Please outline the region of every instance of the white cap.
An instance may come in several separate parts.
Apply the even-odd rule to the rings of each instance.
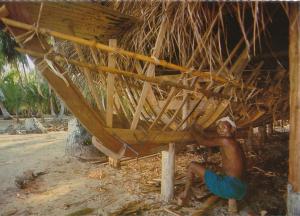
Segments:
[[[218,124],[220,122],[227,122],[234,128],[236,128],[237,127],[234,121],[229,118],[231,117],[227,116],[225,117],[224,117],[220,119],[216,122]]]

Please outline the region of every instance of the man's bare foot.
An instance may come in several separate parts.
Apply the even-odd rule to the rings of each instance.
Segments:
[[[184,192],[183,190],[183,192],[179,194],[178,198],[177,203],[179,206],[187,206],[189,202],[189,194]]]

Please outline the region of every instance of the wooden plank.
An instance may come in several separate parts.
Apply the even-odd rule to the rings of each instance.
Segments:
[[[133,145],[142,145],[148,142],[152,142],[152,143],[157,145],[162,144],[166,144],[172,142],[182,142],[189,143],[194,141],[194,139],[190,134],[188,131],[168,131],[154,130],[150,130],[146,132],[141,130],[132,130],[128,129],[112,128],[105,128],[107,132],[111,134],[111,135],[115,135],[127,143],[129,143]]]
[[[174,195],[174,184],[175,164],[175,144],[170,142],[169,146],[169,150],[167,151],[163,151],[162,154],[162,167],[161,186],[161,199],[165,202],[169,202],[173,199]]]
[[[300,66],[300,15],[300,5],[298,2],[289,4],[290,19],[289,32],[289,67],[290,89],[290,118],[289,122],[290,126],[289,149],[289,175],[288,179],[289,183],[288,185],[287,208],[287,216],[300,215],[300,194],[299,196],[300,188],[300,133],[299,129],[300,125]]]
[[[109,73],[107,77],[107,94],[106,119],[106,123],[107,127],[113,127],[113,109],[115,86],[114,88],[115,76],[116,75]],[[116,60],[116,59],[113,53],[109,53],[108,60],[108,67],[113,68],[115,68]],[[115,39],[110,39],[109,42],[109,46],[113,47],[117,47],[117,40]]]

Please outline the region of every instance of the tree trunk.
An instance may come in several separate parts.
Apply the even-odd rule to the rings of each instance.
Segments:
[[[53,99],[53,97],[52,92],[50,86],[49,88],[49,94],[50,104],[50,108],[51,116],[56,116],[56,114],[54,110]]]
[[[4,120],[8,120],[13,118],[12,117],[5,107],[2,101],[0,101],[0,107],[2,114],[4,118]]]
[[[60,106],[60,111],[58,117],[59,118],[63,118],[65,110],[65,106],[63,101],[60,99],[59,98]]]

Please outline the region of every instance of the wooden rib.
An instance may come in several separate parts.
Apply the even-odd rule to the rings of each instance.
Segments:
[[[185,123],[196,109],[202,100],[203,98],[203,96],[199,98],[197,102],[194,106],[190,111],[186,113],[186,116],[184,116],[181,122],[177,125],[177,129],[175,130],[179,130],[181,126]]]
[[[106,123],[107,127],[113,127],[113,112],[114,106],[113,108],[114,99],[114,95],[115,89],[114,85],[115,79],[115,74],[113,74],[109,73],[107,77],[107,87],[106,91],[107,95],[107,99],[106,119]],[[115,57],[113,54],[109,53],[108,60],[108,67],[113,68],[115,67],[116,61]],[[109,46],[113,47],[117,47],[117,40],[115,39],[110,39],[109,42]]]
[[[202,125],[200,126],[204,125],[204,124],[209,118],[213,113],[215,111],[216,105],[217,104],[215,104],[211,101],[215,101],[213,99],[209,99],[207,102],[208,105],[205,106],[206,108],[204,115],[200,117],[197,121],[197,124]]]
[[[173,115],[169,122],[164,126],[163,130],[167,129],[170,125],[171,127],[171,125],[176,118],[182,108],[188,99],[189,98],[189,94],[187,94],[183,96],[183,99],[180,105]],[[194,87],[198,79],[197,77],[193,79],[191,83],[191,86]],[[176,129],[174,128],[178,129],[178,127],[173,126],[175,127],[171,129]],[[201,97],[202,99],[202,94]]]
[[[133,130],[135,130],[137,126],[140,116],[142,110],[147,96],[149,91],[151,87],[151,85],[147,82],[148,83],[144,83],[142,91],[140,97],[133,119],[130,129]],[[162,22],[159,31],[154,48],[153,47],[153,52],[152,54],[154,58],[159,58],[159,57],[161,50],[163,40],[165,36],[167,24],[166,16],[165,15],[162,19]],[[147,69],[146,74],[146,76],[150,77],[155,76],[155,64],[150,64]]]
[[[98,49],[108,52],[112,52],[116,53],[140,60],[148,62],[155,65],[159,65],[167,68],[176,70],[185,73],[190,72],[190,69],[185,67],[179,66],[172,63],[167,62],[163,60],[154,59],[154,58],[139,54],[131,52],[118,48],[112,48],[104,44],[90,40],[88,40],[70,35],[54,31],[44,28],[36,28],[35,26],[9,19],[5,18],[1,18],[2,22],[9,26],[11,26],[22,29],[28,30],[32,30],[39,33],[53,36],[61,39],[70,41],[84,45],[92,47],[96,47]],[[245,86],[241,84],[236,81],[230,81],[225,78],[216,75],[212,75],[210,72],[196,71],[192,71],[191,75],[200,77],[204,79],[215,80],[213,81],[219,82],[225,84],[229,83],[234,86],[241,88],[241,87],[246,88],[252,89],[256,87],[250,86]]]
[[[256,112],[248,118],[246,120],[238,121],[237,123],[238,127],[245,127],[250,124],[254,122],[264,115],[265,115],[266,111],[264,110],[259,110]]]
[[[179,128],[182,124],[182,129],[184,129],[188,127],[188,117],[190,114],[189,115],[190,103],[190,98],[188,98],[182,109],[182,119],[183,123],[181,124],[180,124]],[[186,76],[183,81],[183,84],[188,85],[188,81],[187,80],[188,76]],[[183,94],[184,96],[188,94],[188,92],[184,90],[183,89]],[[177,130],[179,129],[178,127]]]
[[[151,130],[155,125],[160,118],[164,113],[174,96],[178,93],[178,92],[179,91],[174,88],[172,88],[162,108],[150,126],[148,130]]]
[[[156,124],[165,111],[172,100],[172,98],[176,95],[178,91],[175,91],[175,88],[172,87],[168,96],[162,108],[152,124],[149,128],[149,130]],[[192,62],[195,55],[196,54],[199,47],[197,47],[195,51],[193,53],[187,64],[188,68]],[[182,81],[181,80],[184,76],[184,74],[181,74],[178,82]],[[195,84],[197,82],[198,78],[195,78],[192,82]],[[200,65],[200,69],[204,63],[204,60],[203,60]]]
[[[230,73],[235,75],[236,78],[237,76],[237,80],[241,79],[242,75],[242,73],[248,64],[250,60],[249,57],[248,48],[245,48],[241,54],[240,54],[238,58],[235,62],[234,64],[230,69]]]
[[[175,119],[179,113],[183,106],[187,100],[189,96],[190,95],[185,95],[180,105],[173,115],[172,117],[167,124],[163,127],[162,131],[166,130],[171,124]]]
[[[121,110],[120,113],[122,110],[123,114],[125,117],[129,126],[129,123],[130,125],[131,119],[125,108],[123,103],[119,95],[117,90],[116,89],[115,94],[116,102],[117,100],[120,106],[121,107],[117,109],[120,110]]]
[[[202,124],[203,129],[204,128],[207,128],[211,126],[223,113],[228,107],[230,103],[228,100],[223,100],[217,107],[217,108],[207,120],[207,121]]]
[[[154,93],[152,88],[150,88],[146,99],[146,105],[147,103],[155,116],[159,115],[160,111],[159,102],[158,102],[156,97]],[[135,67],[138,73],[139,74],[143,74],[143,70],[139,62],[136,62]],[[164,116],[163,113],[160,116],[162,121],[165,123],[169,121],[169,119],[165,114]]]
[[[95,88],[94,87],[93,80],[91,76],[91,70],[90,72],[88,68],[83,68],[84,76],[85,76],[88,83],[88,88],[89,88],[92,95],[96,103],[98,110],[101,111],[101,105],[98,94]],[[74,44],[76,51],[79,57],[80,61],[85,61],[85,58],[83,54],[81,49],[78,44]]]

